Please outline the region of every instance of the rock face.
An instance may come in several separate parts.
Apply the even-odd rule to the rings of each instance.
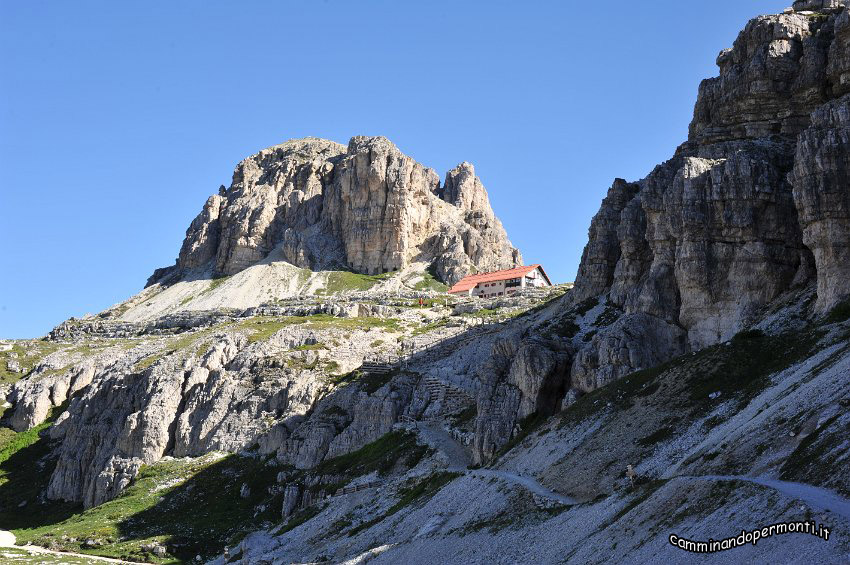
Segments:
[[[416,260],[436,262],[437,275],[451,284],[473,269],[488,270],[507,268],[522,264],[519,252],[512,247],[502,226],[493,213],[486,192],[470,163],[463,163],[448,173],[442,187],[437,173],[404,155],[387,139],[380,137],[353,137],[347,147],[333,142],[312,138],[291,141],[264,150],[242,161],[236,168],[231,186],[210,197],[188,230],[174,269],[157,271],[149,282],[207,267],[215,275],[231,275],[265,259],[274,250],[287,262],[309,269],[346,268],[368,274],[399,270]]]
[[[850,293],[850,279],[847,275],[850,264],[850,170],[850,94],[813,112],[811,126],[800,135],[795,158],[794,168],[790,178],[794,188],[794,197],[798,206],[800,223],[803,230],[803,242],[812,251],[817,269],[818,304],[825,309]]]
[[[477,400],[477,413],[473,449],[475,461],[480,463],[492,458],[514,433],[514,427],[523,419],[534,415],[547,416],[560,410],[560,401],[569,386],[568,372],[570,356],[568,350],[556,349],[537,339],[520,339],[519,335],[502,337],[494,344],[492,356],[477,371],[482,387]]]
[[[572,365],[571,380],[574,388],[583,392],[588,392],[642,368],[655,366],[673,356],[686,352],[686,337],[683,329],[647,314],[639,313],[634,315],[620,318],[606,331],[593,336],[590,342],[590,346],[583,349],[576,355]]]
[[[848,144],[850,73],[850,13],[842,0],[794,2],[794,9],[785,14],[759,17],[749,22],[732,46],[718,55],[719,76],[702,82],[687,140],[670,159],[637,183],[616,180],[591,225],[571,304],[602,296],[625,317],[599,333],[575,356],[572,372],[572,386],[587,392],[635,369],[647,367],[684,352],[726,340],[748,325],[766,304],[794,286],[817,280],[817,307],[823,312],[850,295],[850,151]]]
[[[315,403],[323,387],[316,371],[287,369],[280,356],[295,347],[315,342],[316,338],[310,331],[293,329],[267,343],[247,346],[244,336],[230,334],[212,339],[203,355],[185,351],[167,355],[147,368],[110,366],[92,376],[89,371],[69,381],[71,388],[79,388],[80,380],[87,376],[91,382],[72,397],[68,408],[50,429],[51,439],[61,440],[56,467],[52,475],[47,494],[49,498],[82,502],[87,508],[113,498],[127,486],[142,465],[152,463],[167,455],[180,457],[201,455],[213,450],[234,452],[252,444],[279,419],[294,425]],[[26,402],[20,402],[20,411],[36,423],[38,415]],[[46,393],[32,395],[39,401]]]

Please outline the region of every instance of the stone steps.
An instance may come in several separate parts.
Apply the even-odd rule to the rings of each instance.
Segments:
[[[362,371],[371,374],[379,374],[383,375],[388,374],[397,369],[398,365],[390,363],[364,362],[359,369]]]
[[[374,480],[351,486],[347,486],[339,489],[335,492],[333,496],[339,496],[356,492],[370,488],[381,486],[383,482],[378,480]]]
[[[435,377],[431,376],[424,377],[424,387],[428,392],[431,402],[440,402],[444,413],[450,413],[464,409],[473,402],[473,399],[462,389]]]

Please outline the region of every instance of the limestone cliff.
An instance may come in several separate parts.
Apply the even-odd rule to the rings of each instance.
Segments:
[[[569,357],[566,371],[507,373],[503,351],[496,349],[484,367],[492,367],[479,394],[475,460],[487,461],[515,434],[529,403],[539,406],[539,415],[550,415],[585,394],[641,369],[652,367],[685,353],[728,340],[760,319],[779,297],[811,284],[817,287],[815,310],[822,314],[850,295],[850,8],[839,0],[800,1],[784,13],[751,19],[730,49],[723,50],[718,57],[719,76],[701,82],[687,141],[677,148],[672,158],[635,183],[616,179],[591,224],[574,288],[551,320],[529,329],[510,346],[513,352],[538,343],[541,334],[560,337],[546,345],[554,354]],[[534,394],[525,393],[526,384],[543,377],[541,389],[553,392],[570,388],[560,405],[540,403]]]
[[[817,280],[817,309],[825,311],[850,294],[850,209],[848,131],[850,124],[850,57],[850,14],[840,1],[798,2],[784,14],[758,17],[749,22],[730,49],[722,50],[717,60],[720,76],[702,81],[687,141],[677,149],[673,157],[636,183],[616,180],[593,221],[578,273],[572,305],[601,295],[625,317],[642,316],[642,327],[656,327],[658,336],[682,332],[688,349],[697,349],[728,339],[749,324],[768,303],[794,286]],[[648,340],[632,338],[622,322],[599,334],[575,360],[573,385],[588,391],[645,365],[641,352]],[[630,354],[598,363],[613,340]],[[668,358],[682,350],[679,346],[665,348],[661,355]]]
[[[191,223],[174,268],[157,271],[148,283],[179,276],[202,268],[214,275],[233,275],[261,261],[274,251],[284,260],[299,267],[312,269],[345,268],[367,274],[401,270],[413,261],[435,262],[436,272],[445,282],[453,283],[473,269],[490,270],[511,267],[522,263],[520,253],[512,247],[502,226],[491,209],[487,194],[471,164],[465,162],[447,173],[443,186],[436,172],[402,154],[389,140],[381,137],[353,137],[347,147],[333,142],[314,138],[290,141],[261,151],[237,164],[230,187],[209,198],[200,214]]]

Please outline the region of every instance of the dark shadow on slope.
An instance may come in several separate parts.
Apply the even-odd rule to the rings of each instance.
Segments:
[[[305,471],[279,464],[273,456],[257,457],[231,455],[202,469],[181,484],[152,497],[157,485],[167,484],[178,471],[169,468],[177,463],[160,464],[143,469],[136,481],[121,496],[92,510],[108,515],[117,509],[148,505],[127,516],[118,523],[118,530],[122,538],[133,540],[160,539],[172,556],[188,561],[199,555],[210,558],[221,553],[225,547],[232,547],[250,532],[286,523],[282,530],[291,529],[316,515],[322,508],[321,494],[330,495],[352,478],[374,472],[387,474],[399,469],[415,466],[427,452],[427,448],[417,445],[413,435],[395,431],[388,434],[354,452],[324,461],[314,469]],[[285,484],[299,484],[314,493],[319,501],[294,513],[287,521],[281,514]],[[277,481],[279,473],[283,473],[284,482]]]
[[[280,522],[283,495],[276,487],[276,476],[284,468],[267,459],[231,455],[204,468],[176,487],[159,491],[151,498],[151,491],[175,478],[160,465],[145,468],[130,487],[119,497],[100,506],[101,512],[108,513],[113,506],[136,510],[123,516],[116,526],[121,537],[131,540],[159,539],[173,557],[188,561],[199,555],[206,559],[221,553],[226,546],[232,546],[248,533]]]
[[[50,439],[46,436],[51,420],[28,431],[15,434],[0,450],[0,529],[11,530],[40,527],[63,521],[81,508],[79,504],[50,502],[43,497],[56,463],[56,455],[51,452]]]

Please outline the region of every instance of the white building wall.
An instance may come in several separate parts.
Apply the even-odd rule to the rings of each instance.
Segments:
[[[525,286],[535,287],[539,287],[550,286],[550,284],[546,282],[546,279],[541,271],[539,267],[525,275]]]
[[[505,281],[493,281],[495,282],[479,283],[473,291],[473,296],[487,297],[504,296],[505,288]]]
[[[483,297],[493,297],[504,296],[520,289],[523,282],[520,277],[515,277],[519,280],[519,284],[515,286],[508,286],[508,281],[513,280],[514,279],[509,279],[484,283],[480,283],[474,288],[473,293],[474,296]]]
[[[508,286],[508,281],[514,279],[508,279],[484,283],[480,283],[469,292],[472,296],[489,298],[508,295],[522,288],[550,286],[539,267],[534,270],[521,277],[515,277],[519,280],[517,285]]]

